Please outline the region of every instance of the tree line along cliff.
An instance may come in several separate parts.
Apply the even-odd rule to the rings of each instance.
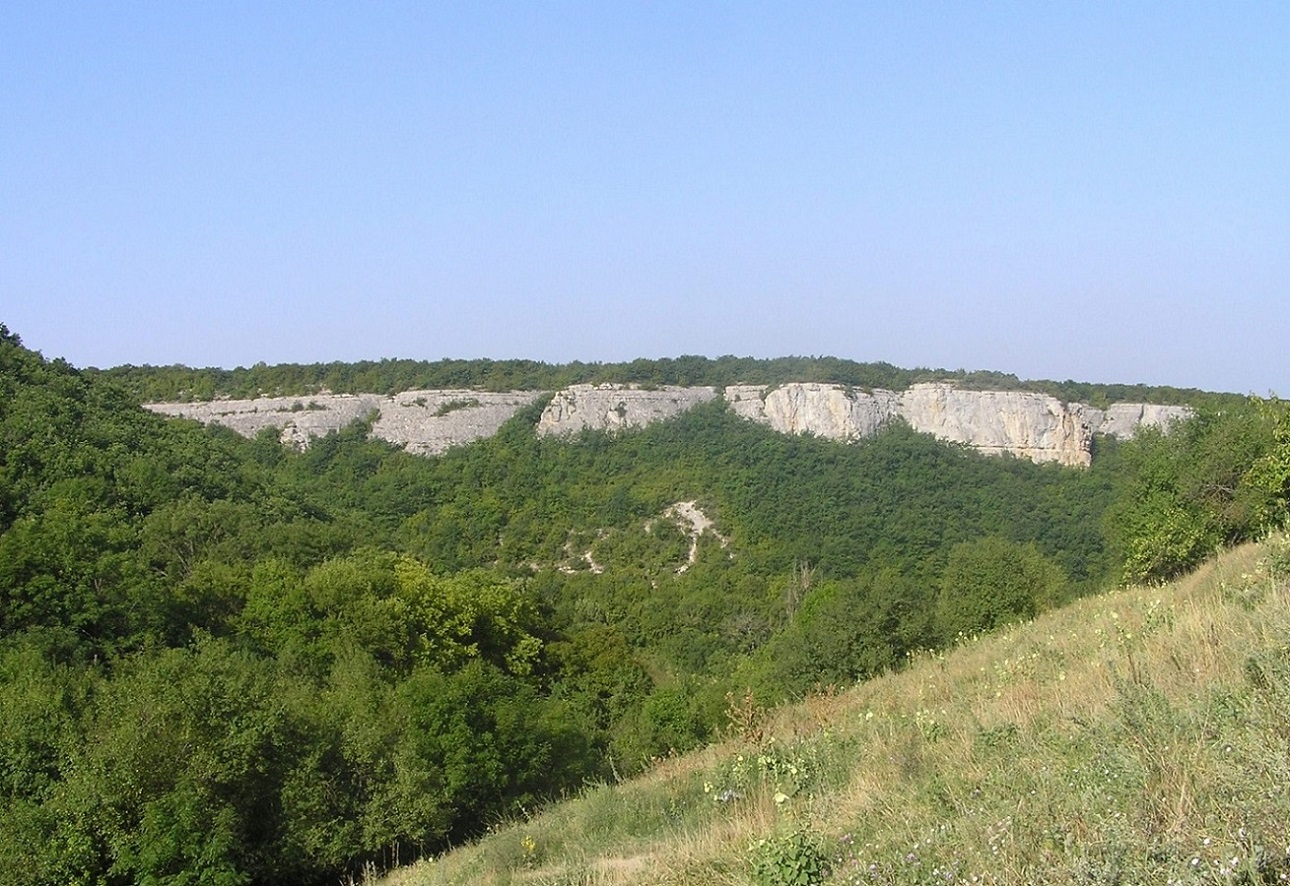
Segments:
[[[1240,402],[1242,396],[1166,386],[1021,379],[1013,374],[986,370],[905,369],[883,362],[860,362],[831,357],[788,357],[772,358],[683,356],[675,358],[639,359],[623,363],[586,363],[551,364],[530,360],[450,359],[427,361],[402,359],[304,364],[265,364],[229,369],[207,367],[128,365],[88,371],[115,381],[140,402],[192,401],[286,396],[299,397],[321,393],[393,395],[411,390],[554,391],[577,385],[623,384],[650,387],[663,385],[724,388],[734,385],[772,386],[793,382],[831,384],[862,390],[880,389],[900,392],[919,383],[945,383],[968,390],[1030,391],[1047,394],[1063,401],[1087,403],[1100,409],[1115,403],[1137,402],[1222,408]]]

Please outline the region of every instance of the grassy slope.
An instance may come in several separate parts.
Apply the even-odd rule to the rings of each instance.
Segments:
[[[950,652],[920,657],[905,671],[767,713],[739,703],[728,741],[660,764],[640,778],[617,786],[596,786],[525,821],[501,825],[481,842],[391,874],[388,886],[452,884],[743,884],[753,882],[752,864],[758,857],[783,857],[794,833],[817,845],[832,869],[828,883],[1285,883],[1290,867],[1290,540],[1278,538],[1223,554],[1193,575],[1167,587],[1129,589],[1086,600],[1001,633],[969,640]]]

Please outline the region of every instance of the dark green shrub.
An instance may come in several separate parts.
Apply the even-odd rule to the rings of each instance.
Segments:
[[[818,839],[806,830],[800,829],[789,833],[757,841],[752,848],[752,873],[754,881],[761,886],[811,886],[822,883],[828,872],[827,856]]]

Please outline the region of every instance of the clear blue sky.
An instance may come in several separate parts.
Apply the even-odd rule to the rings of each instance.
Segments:
[[[1282,2],[593,2],[8,2],[0,5],[0,319],[34,348],[83,366],[179,363],[220,366],[381,358],[502,357],[610,361],[686,354],[823,355],[915,366],[1001,370],[1027,377],[1173,385],[1290,395],[1290,3]]]

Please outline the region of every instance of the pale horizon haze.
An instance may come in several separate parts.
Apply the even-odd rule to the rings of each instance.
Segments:
[[[0,4],[0,319],[30,347],[80,366],[135,364],[213,366],[444,357],[616,362],[640,357],[825,355],[913,367],[998,370],[1026,378],[1159,385],[1290,396],[1290,4],[1276,2],[683,2],[76,3],[19,1]]]

